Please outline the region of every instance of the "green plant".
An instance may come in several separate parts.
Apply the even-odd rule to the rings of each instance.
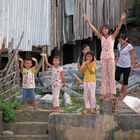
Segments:
[[[3,112],[3,120],[6,122],[14,122],[16,118],[15,109],[17,109],[21,107],[21,103],[16,101],[12,102],[13,101],[7,101],[7,102],[1,99],[0,102],[0,110],[4,111]]]

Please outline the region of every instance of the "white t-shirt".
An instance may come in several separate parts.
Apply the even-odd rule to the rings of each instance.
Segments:
[[[126,45],[123,49],[120,44],[120,42],[117,47],[118,47],[119,55],[118,59],[117,66],[124,68],[132,67],[131,66],[131,60],[130,51],[133,50],[133,46],[132,45],[128,43],[127,46]]]

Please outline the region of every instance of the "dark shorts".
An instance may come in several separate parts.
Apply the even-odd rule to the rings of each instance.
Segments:
[[[22,99],[24,101],[34,101],[35,99],[35,93],[34,89],[27,89],[23,88],[23,92]]]
[[[118,81],[121,79],[121,75],[123,74],[123,83],[124,85],[128,85],[128,81],[130,72],[131,72],[131,67],[127,68],[123,68],[118,66],[116,67],[115,76],[115,80]]]

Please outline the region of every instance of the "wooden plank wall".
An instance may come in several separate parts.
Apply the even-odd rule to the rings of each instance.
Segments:
[[[89,18],[90,18],[97,29],[100,30],[102,25],[105,24],[109,24],[112,29],[114,29],[118,23],[122,11],[123,13],[124,9],[124,0],[74,0],[75,4],[74,3],[75,8],[74,13],[75,14],[67,16],[65,12],[65,2],[69,2],[68,1],[62,0],[52,0],[52,10],[51,14],[52,18],[52,42],[53,46],[57,46],[58,44],[58,47],[63,44],[73,40],[79,40],[84,39],[90,37],[92,37],[92,32],[83,19],[82,14],[87,14]],[[70,7],[72,6],[71,4]]]

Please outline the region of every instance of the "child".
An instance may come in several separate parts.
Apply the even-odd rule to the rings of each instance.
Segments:
[[[117,47],[118,47],[118,52],[119,56],[118,54],[117,65],[115,75],[115,80],[121,84],[122,86],[121,90],[121,94],[120,99],[123,100],[123,99],[126,95],[127,90],[128,86],[128,83],[129,75],[132,69],[135,68],[135,61],[134,50],[133,46],[129,43],[128,44],[128,39],[126,35],[125,34],[121,34],[119,38],[119,43]],[[120,80],[121,75],[123,75],[123,80]]]
[[[84,113],[90,113],[88,112],[95,113],[96,113],[96,99],[95,95],[96,83],[96,64],[94,60],[94,56],[92,52],[87,52],[85,56],[85,62],[82,64],[81,69],[81,70],[84,74],[84,98],[85,108]]]
[[[38,63],[36,59],[37,58],[33,58],[33,56],[31,61],[31,59],[25,59],[23,63],[23,61],[20,57],[19,60],[21,62],[20,66],[22,75],[23,75],[23,79],[22,83],[23,93],[22,99],[25,107],[26,108],[28,104],[28,102],[31,102],[33,107],[36,110],[37,109],[35,99],[35,91],[34,93],[35,85],[35,75],[34,75],[37,71],[38,67]],[[35,62],[35,66],[32,67],[32,60]]]
[[[48,64],[48,60],[47,57],[45,53],[42,53],[41,56],[44,57],[45,57],[46,66],[47,64],[51,69],[52,67],[52,78],[51,82],[52,86],[53,100],[53,112],[61,112],[59,100],[61,86],[64,84],[64,73],[63,69],[60,65],[60,57],[56,56],[53,57],[53,64],[52,66],[49,62]]]
[[[73,70],[70,66],[69,70],[69,74],[70,73],[73,78],[74,76],[74,80],[76,80],[76,82],[78,85],[83,83],[83,80],[84,76],[80,71],[81,66],[83,63],[85,59],[85,54],[90,51],[90,47],[86,44],[82,46],[81,53],[79,57],[78,58],[78,70]]]
[[[3,38],[2,46],[0,50],[0,56],[1,54],[4,50],[6,46],[6,38]]]
[[[93,26],[91,22],[87,17],[86,15],[83,16],[86,21],[90,27],[91,27],[93,31],[101,41],[102,52],[101,53],[101,89],[100,91],[102,96],[99,98],[104,99],[109,97],[111,99],[115,99],[116,90],[115,81],[115,63],[114,48],[114,41],[120,30],[123,22],[125,19],[125,14],[122,14],[121,19],[120,17],[120,21],[118,25],[118,26],[115,31],[111,36],[110,34],[110,30],[108,25],[104,25],[103,24],[101,33]]]

